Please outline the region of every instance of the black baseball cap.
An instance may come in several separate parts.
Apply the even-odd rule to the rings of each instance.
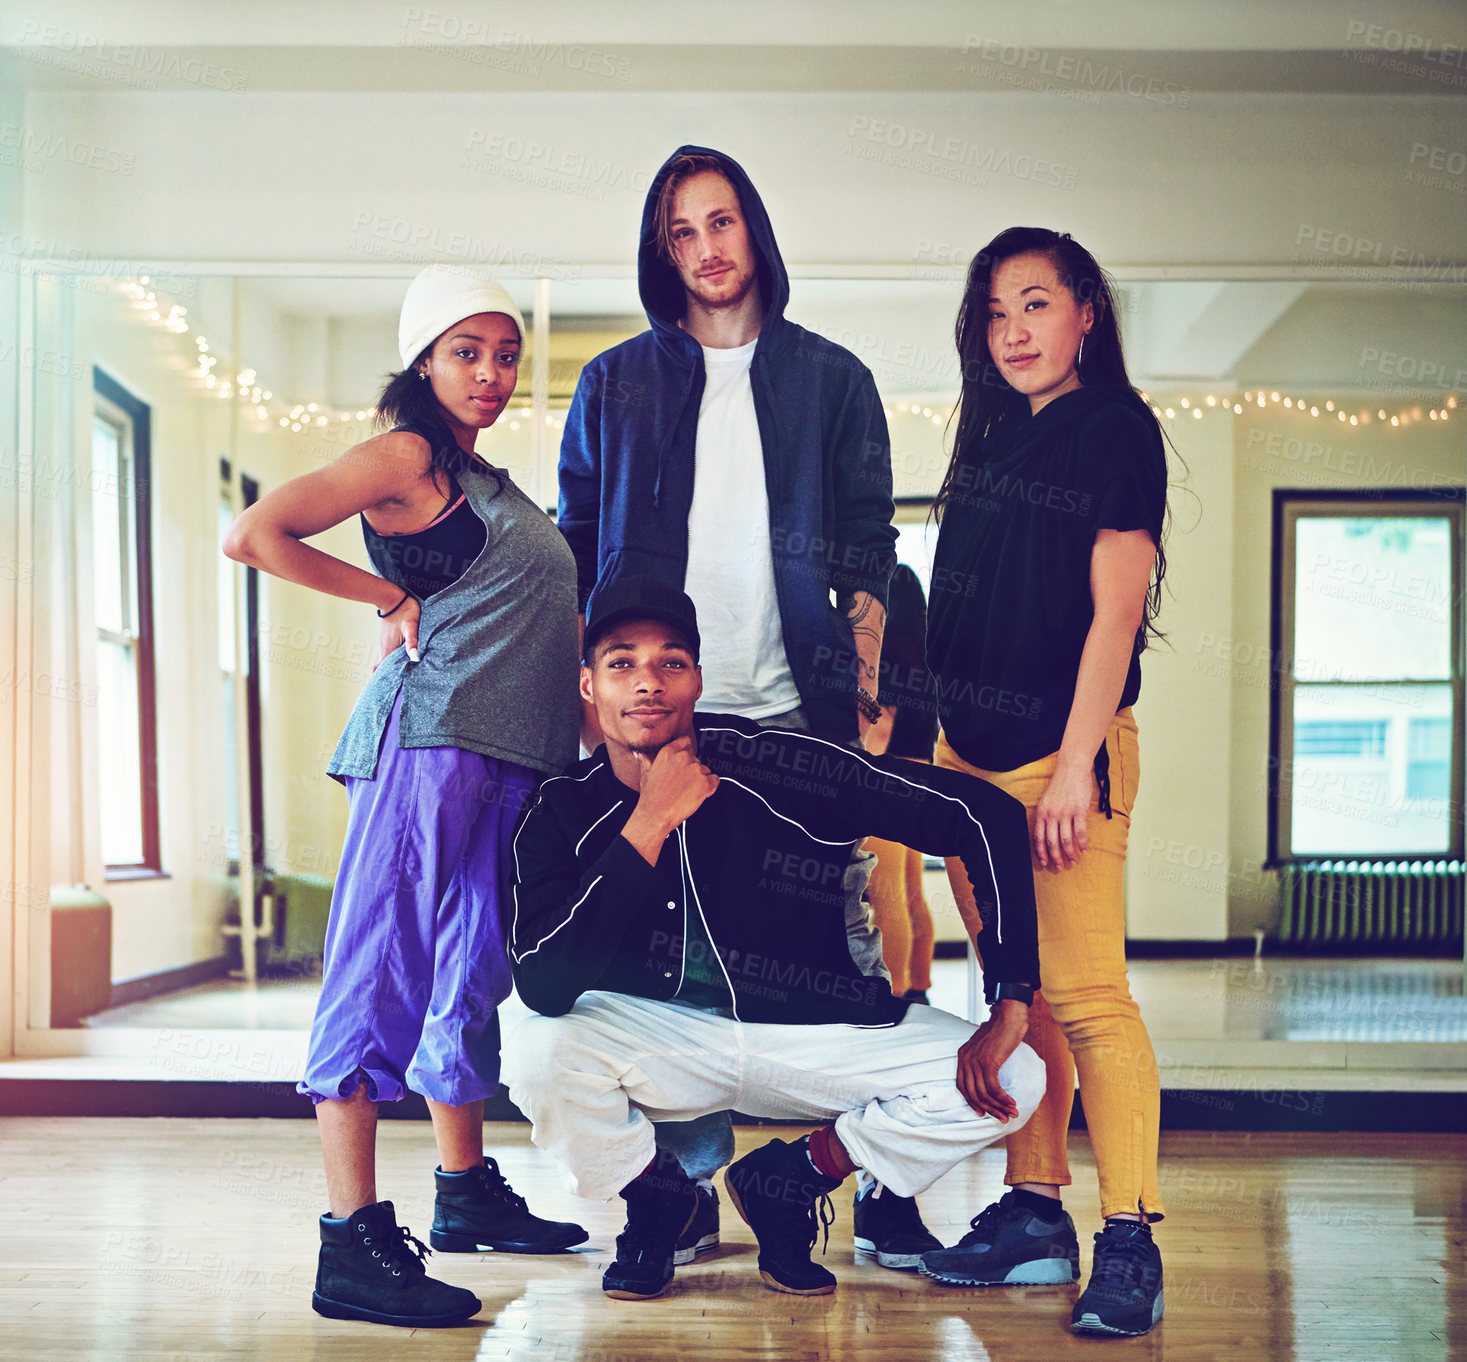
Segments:
[[[696,663],[700,653],[700,639],[693,602],[684,592],[661,579],[647,574],[628,574],[597,587],[589,600],[582,652],[583,659],[589,659],[597,642],[606,631],[618,622],[630,619],[651,619],[667,624],[682,634]]]

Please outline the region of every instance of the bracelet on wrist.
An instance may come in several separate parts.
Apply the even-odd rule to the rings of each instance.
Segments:
[[[405,591],[401,599],[387,612],[383,612],[379,610],[376,612],[379,619],[385,619],[396,613],[406,601],[412,597],[411,591]]]
[[[876,697],[858,683],[855,694],[857,708],[863,716],[873,723],[879,722],[883,714]]]

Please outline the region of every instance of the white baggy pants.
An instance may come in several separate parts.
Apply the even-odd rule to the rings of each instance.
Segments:
[[[642,1171],[654,1155],[653,1121],[684,1120],[730,1107],[756,1117],[832,1121],[853,1162],[899,1195],[914,1196],[970,1155],[1027,1122],[1045,1094],[1044,1064],[1030,1048],[1021,1044],[1001,1070],[1000,1081],[1020,1110],[1008,1124],[974,1111],[956,1088],[956,1052],[977,1028],[936,1008],[914,1004],[900,1023],[884,1026],[747,1024],[679,1005],[608,992],[588,992],[562,1017],[528,1017],[504,1045],[503,1076],[517,1104],[533,1123],[533,1142],[561,1162],[571,1190],[584,1198],[609,1200]]]

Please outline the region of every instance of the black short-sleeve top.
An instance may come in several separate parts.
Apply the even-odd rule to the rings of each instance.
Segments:
[[[1160,545],[1168,476],[1160,428],[1144,402],[1127,387],[1094,384],[1063,395],[988,441],[980,459],[963,461],[942,517],[928,602],[928,665],[934,675],[939,714],[946,739],[964,760],[987,770],[1011,770],[1058,751],[1073,700],[1080,658],[1093,617],[1089,560],[1099,530],[1144,530]],[[1137,640],[1118,709],[1132,704],[1139,693],[1141,643]]]

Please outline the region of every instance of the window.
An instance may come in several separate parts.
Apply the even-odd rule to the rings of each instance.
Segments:
[[[1460,620],[1463,499],[1462,488],[1424,494],[1275,492],[1275,686],[1270,821],[1273,860],[1300,857],[1357,858],[1462,855],[1462,677]]]
[[[1408,732],[1408,761],[1406,773],[1406,791],[1408,798],[1450,800],[1450,782],[1451,722],[1447,719],[1411,719]]]
[[[1383,721],[1326,722],[1316,721],[1302,721],[1295,724],[1294,753],[1298,756],[1357,756],[1384,757],[1388,724]]]
[[[232,489],[232,475],[228,462],[221,459],[221,483],[216,522],[218,615],[219,627],[218,648],[224,728],[223,769],[225,801],[224,837],[220,851],[225,867],[234,862],[232,873],[236,873],[241,839],[237,750],[238,734],[236,712],[236,676],[238,661],[235,565],[223,552],[224,541],[235,516]]]
[[[150,558],[149,469],[150,412],[144,404],[99,369],[93,369],[92,456],[94,593],[97,654],[100,818],[103,860],[110,878],[161,873],[158,820],[155,702]]]

